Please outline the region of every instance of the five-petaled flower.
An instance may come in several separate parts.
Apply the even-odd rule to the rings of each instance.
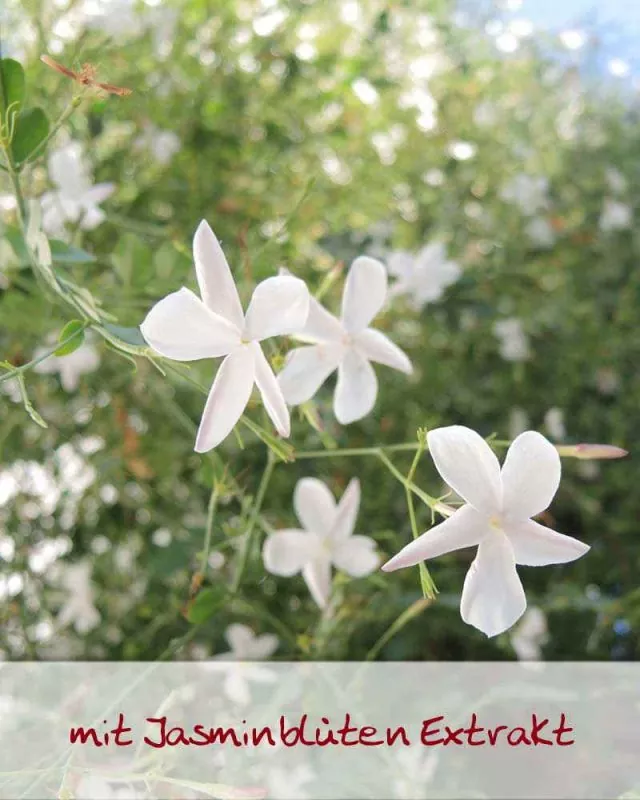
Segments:
[[[304,326],[309,311],[309,294],[304,282],[292,276],[269,277],[256,286],[245,317],[230,268],[219,243],[207,222],[202,221],[195,234],[193,248],[196,273],[201,299],[189,289],[183,288],[160,301],[151,309],[140,328],[145,339],[152,348],[167,358],[185,362],[225,356],[210,390],[196,438],[195,448],[196,452],[206,452],[224,440],[236,424],[247,405],[255,382],[259,390],[265,407],[279,434],[286,437],[290,432],[289,412],[276,379],[260,345],[260,341],[274,336],[294,333]]]
[[[388,259],[388,272],[397,279],[390,289],[391,296],[406,296],[409,305],[416,310],[421,310],[426,304],[435,302],[441,299],[445,290],[461,277],[462,271],[457,263],[447,258],[445,246],[440,241],[424,246],[416,255],[403,251],[392,252]]]
[[[65,237],[65,223],[78,223],[83,230],[93,230],[103,222],[106,215],[99,205],[115,192],[115,184],[109,183],[93,184],[91,176],[83,155],[82,146],[77,142],[70,142],[51,154],[48,161],[49,175],[56,188],[43,194],[40,200],[42,211],[42,222],[45,232],[53,236]]]
[[[289,577],[301,572],[315,602],[322,608],[327,606],[331,591],[331,564],[353,577],[363,577],[371,573],[378,566],[379,558],[375,550],[375,542],[367,536],[353,534],[360,502],[360,485],[357,479],[352,478],[338,505],[326,484],[316,478],[304,478],[297,483],[294,495],[294,509],[303,529],[288,529],[277,531],[269,536],[264,545],[263,556],[266,569],[273,574]]]
[[[277,649],[279,645],[278,637],[273,634],[256,635],[252,629],[240,623],[233,623],[225,630],[225,636],[230,648],[229,652],[220,655],[207,665],[207,669],[216,672],[223,672],[223,690],[226,696],[235,703],[245,706],[251,702],[251,683],[274,683],[277,677],[274,671],[253,662],[269,659]]]
[[[382,567],[386,571],[412,566],[424,560],[467,547],[478,546],[477,554],[466,576],[461,599],[461,617],[490,637],[509,629],[526,610],[526,598],[515,565],[538,566],[571,562],[590,550],[586,544],[545,527],[531,519],[549,506],[559,486],[561,471],[560,458],[556,449],[539,432],[525,431],[512,442],[501,471],[497,457],[479,434],[463,426],[450,426],[429,431],[427,438],[430,452],[441,477],[467,502],[449,518],[413,541]]]
[[[369,257],[363,256],[356,259],[350,267],[344,288],[340,321],[312,297],[306,327],[297,337],[313,344],[295,349],[288,354],[285,366],[277,378],[288,404],[296,405],[311,399],[328,377],[337,369],[338,375],[334,398],[334,412],[340,424],[347,424],[363,418],[373,409],[377,394],[377,379],[370,362],[376,362],[409,374],[413,370],[407,355],[381,332],[368,326],[384,305],[387,297],[387,274],[383,264]]]

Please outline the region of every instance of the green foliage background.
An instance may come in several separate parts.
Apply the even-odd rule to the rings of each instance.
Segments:
[[[205,217],[220,237],[246,301],[255,282],[285,265],[314,289],[366,248],[411,249],[440,238],[465,272],[440,302],[417,314],[400,303],[381,322],[417,366],[412,380],[382,367],[376,411],[360,423],[341,429],[331,414],[331,384],[315,398],[323,435],[296,411],[291,442],[296,450],[323,448],[329,436],[339,448],[415,441],[416,428],[459,423],[508,439],[510,411],[519,406],[538,430],[548,408],[564,410],[568,442],[609,442],[631,450],[630,458],[585,471],[584,462],[564,460],[564,479],[547,521],[592,545],[590,555],[570,566],[520,570],[529,599],[548,611],[551,637],[544,654],[553,659],[635,658],[640,618],[638,523],[640,506],[634,457],[640,424],[638,236],[634,227],[606,233],[598,225],[604,202],[611,194],[606,171],[616,168],[628,182],[621,201],[638,209],[640,127],[635,99],[583,78],[576,60],[543,35],[524,38],[515,54],[500,53],[479,20],[463,25],[447,2],[362,2],[356,23],[345,21],[338,2],[290,2],[284,20],[265,36],[254,32],[270,11],[253,2],[176,3],[179,16],[170,48],[159,54],[150,32],[120,39],[89,28],[54,51],[57,60],[77,70],[84,61],[97,65],[100,79],[134,89],[130,98],[100,97],[45,66],[37,56],[48,51],[61,10],[30,1],[12,13],[29,16],[33,35],[26,45],[12,39],[19,26],[3,30],[5,55],[16,49],[26,71],[28,102],[56,120],[82,90],[82,101],[60,130],[83,143],[97,181],[116,182],[104,225],[89,233],[74,230],[72,244],[95,257],[57,260],[56,271],[89,291],[122,327],[135,328],[155,301],[182,285],[194,285],[189,245],[197,223]],[[21,460],[49,461],[59,445],[99,435],[105,446],[87,458],[98,473],[69,525],[60,503],[53,513],[34,513],[28,491],[0,507],[0,529],[16,543],[13,558],[0,563],[4,574],[22,574],[25,588],[1,606],[0,643],[6,657],[155,659],[174,641],[181,657],[223,651],[225,627],[236,620],[282,636],[277,658],[363,659],[397,617],[421,596],[417,569],[353,580],[337,577],[338,613],[323,622],[301,579],[277,579],[265,573],[259,553],[261,529],[238,595],[218,594],[233,575],[236,547],[267,456],[264,444],[243,429],[243,447],[231,436],[211,460],[193,453],[193,439],[205,398],[186,381],[160,375],[145,358],[131,363],[101,341],[102,365],[68,395],[54,376],[25,373],[30,401],[49,427],[37,427],[21,405],[0,394],[0,457],[5,468]],[[262,514],[273,529],[293,524],[291,500],[296,480],[309,474],[324,478],[338,494],[356,474],[364,491],[356,532],[374,536],[383,555],[395,553],[411,537],[404,489],[375,457],[336,457],[277,464]],[[441,594],[380,650],[385,659],[513,659],[507,634],[492,641],[460,621],[457,605],[470,554],[465,551],[438,559],[431,568]],[[45,290],[25,261],[15,211],[5,215],[0,252],[0,357],[17,366],[30,360],[35,349],[77,315]],[[29,560],[40,541],[62,535],[72,542],[65,561],[90,557],[101,624],[85,636],[55,626],[64,596],[50,573],[34,574]],[[203,539],[212,480],[225,465],[240,491],[226,491],[214,528],[214,549],[226,555],[226,564],[204,576],[213,603],[197,629],[184,617]],[[548,178],[555,245],[537,248],[524,233],[528,219],[499,193],[510,178],[521,173]],[[492,328],[497,319],[518,316],[531,340],[532,359],[521,363],[503,361]],[[147,122],[179,135],[182,147],[166,167],[132,146]],[[404,95],[416,85],[435,98],[437,125],[424,131]],[[37,197],[49,186],[44,153],[21,170],[25,197]],[[371,137],[402,131],[392,163],[383,163]],[[433,495],[442,492],[439,478],[425,455],[415,481]],[[317,26],[314,58],[300,58],[301,26]],[[377,102],[367,106],[352,89],[364,78],[377,90]],[[434,76],[412,79],[412,61],[433,58]],[[195,364],[189,375],[208,386],[216,365]],[[451,155],[455,141],[471,142],[476,154],[466,161]],[[341,277],[331,281],[324,302],[335,307],[341,291]],[[54,637],[39,643],[35,628],[44,621],[53,624]],[[603,393],[597,383],[604,373],[617,377],[615,392]],[[172,532],[168,547],[154,545],[152,535],[159,528]],[[105,502],[99,489],[106,484],[116,488],[117,501]],[[420,528],[429,525],[430,509],[418,508]],[[248,415],[270,427],[257,403]],[[407,472],[411,456],[395,454],[395,463]],[[2,171],[0,189],[12,189]],[[269,354],[279,364],[284,351]]]

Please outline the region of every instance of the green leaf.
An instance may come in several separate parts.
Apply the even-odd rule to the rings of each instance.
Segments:
[[[51,248],[53,262],[63,264],[79,264],[96,262],[96,258],[91,254],[82,249],[65,243],[59,240],[50,240],[49,244]]]
[[[127,344],[137,347],[147,348],[148,346],[141,333],[138,327],[133,328],[110,324],[104,324],[104,327],[114,336]]]
[[[139,237],[131,233],[125,233],[120,236],[118,243],[112,252],[112,261],[120,277],[127,288],[145,288],[154,274],[152,250]]]
[[[49,241],[53,263],[72,265],[95,262],[96,258],[91,254],[82,249],[54,239]],[[9,244],[21,266],[28,266],[30,259],[24,240],[22,233],[15,227],[11,226],[7,226],[4,232],[4,237]]]
[[[204,622],[211,618],[214,614],[224,603],[226,596],[225,587],[219,586],[215,588],[208,588],[200,592],[195,599],[188,611],[187,616],[188,621],[194,624],[199,624]]]
[[[49,122],[43,110],[39,108],[33,108],[26,111],[20,112],[16,118],[11,147],[14,160],[19,164],[25,160],[46,138],[49,132]]]
[[[21,232],[16,228],[12,226],[7,226],[4,232],[5,237],[21,264],[27,265],[29,262],[29,255]]]
[[[0,60],[0,117],[4,119],[8,108],[13,106],[13,110],[17,112],[24,99],[25,81],[24,71],[20,63],[12,59],[6,58]]]
[[[73,320],[66,324],[59,336],[59,342],[67,342],[55,350],[55,356],[65,356],[70,354],[79,348],[82,344],[84,340],[84,323],[79,320]],[[74,337],[69,341],[65,341],[71,338],[69,337]]]

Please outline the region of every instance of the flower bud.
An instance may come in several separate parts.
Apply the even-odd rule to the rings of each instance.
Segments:
[[[584,443],[575,445],[561,445],[556,448],[561,456],[566,457],[572,457],[585,460],[615,459],[624,457],[628,455],[628,451],[616,446],[607,444],[595,444]]]

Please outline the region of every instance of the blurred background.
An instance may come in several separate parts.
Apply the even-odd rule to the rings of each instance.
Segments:
[[[170,647],[174,657],[200,658],[229,651],[229,625],[279,636],[275,659],[388,659],[634,659],[639,651],[640,497],[634,460],[640,422],[639,245],[635,222],[640,171],[639,68],[640,7],[629,0],[603,3],[508,0],[501,4],[431,0],[349,0],[136,2],[132,0],[3,0],[0,18],[2,55],[23,64],[29,108],[41,108],[54,135],[30,156],[21,174],[23,195],[41,209],[58,274],[84,289],[129,340],[153,303],[183,285],[194,286],[190,241],[201,218],[207,219],[221,240],[245,301],[256,282],[284,266],[307,281],[333,311],[339,307],[343,269],[362,252],[383,260],[396,287],[379,325],[409,354],[416,368],[412,379],[380,367],[378,405],[364,421],[342,428],[333,417],[331,381],[304,414],[294,410],[291,442],[296,449],[353,448],[415,441],[417,428],[459,423],[506,440],[531,427],[557,443],[606,442],[627,448],[632,455],[614,463],[564,459],[562,486],[544,522],[593,546],[587,557],[567,566],[519,569],[532,608],[521,628],[490,640],[461,621],[457,607],[470,552],[445,555],[430,566],[440,593],[435,603],[423,603],[417,570],[335,581],[334,614],[322,616],[301,578],[277,578],[266,573],[259,550],[266,531],[297,525],[291,501],[297,479],[317,475],[339,496],[354,475],[362,482],[362,502],[355,532],[373,537],[384,559],[411,539],[404,489],[376,458],[321,458],[276,465],[240,594],[216,602],[217,587],[229,584],[265,461],[265,445],[253,436],[231,437],[208,459],[192,452],[204,398],[188,382],[160,374],[145,358],[125,358],[97,336],[66,356],[46,359],[0,387],[0,651],[5,659],[156,659]],[[29,268],[11,181],[0,171],[0,355],[6,370],[27,363],[55,341],[74,314],[51,297]],[[223,467],[233,480],[221,499],[204,576],[200,569],[211,484]],[[101,81],[133,90],[130,96],[94,91],[38,60],[43,53],[77,73],[90,63]],[[428,456],[423,456],[414,481],[434,496],[446,493]],[[194,364],[192,375],[208,386],[218,364]],[[198,590],[211,592],[195,616],[190,610]],[[427,529],[432,512],[419,505],[418,526]],[[412,455],[399,453],[393,461],[406,474]],[[266,425],[263,409],[255,402],[248,414]],[[271,361],[278,367],[286,349],[282,340]]]

